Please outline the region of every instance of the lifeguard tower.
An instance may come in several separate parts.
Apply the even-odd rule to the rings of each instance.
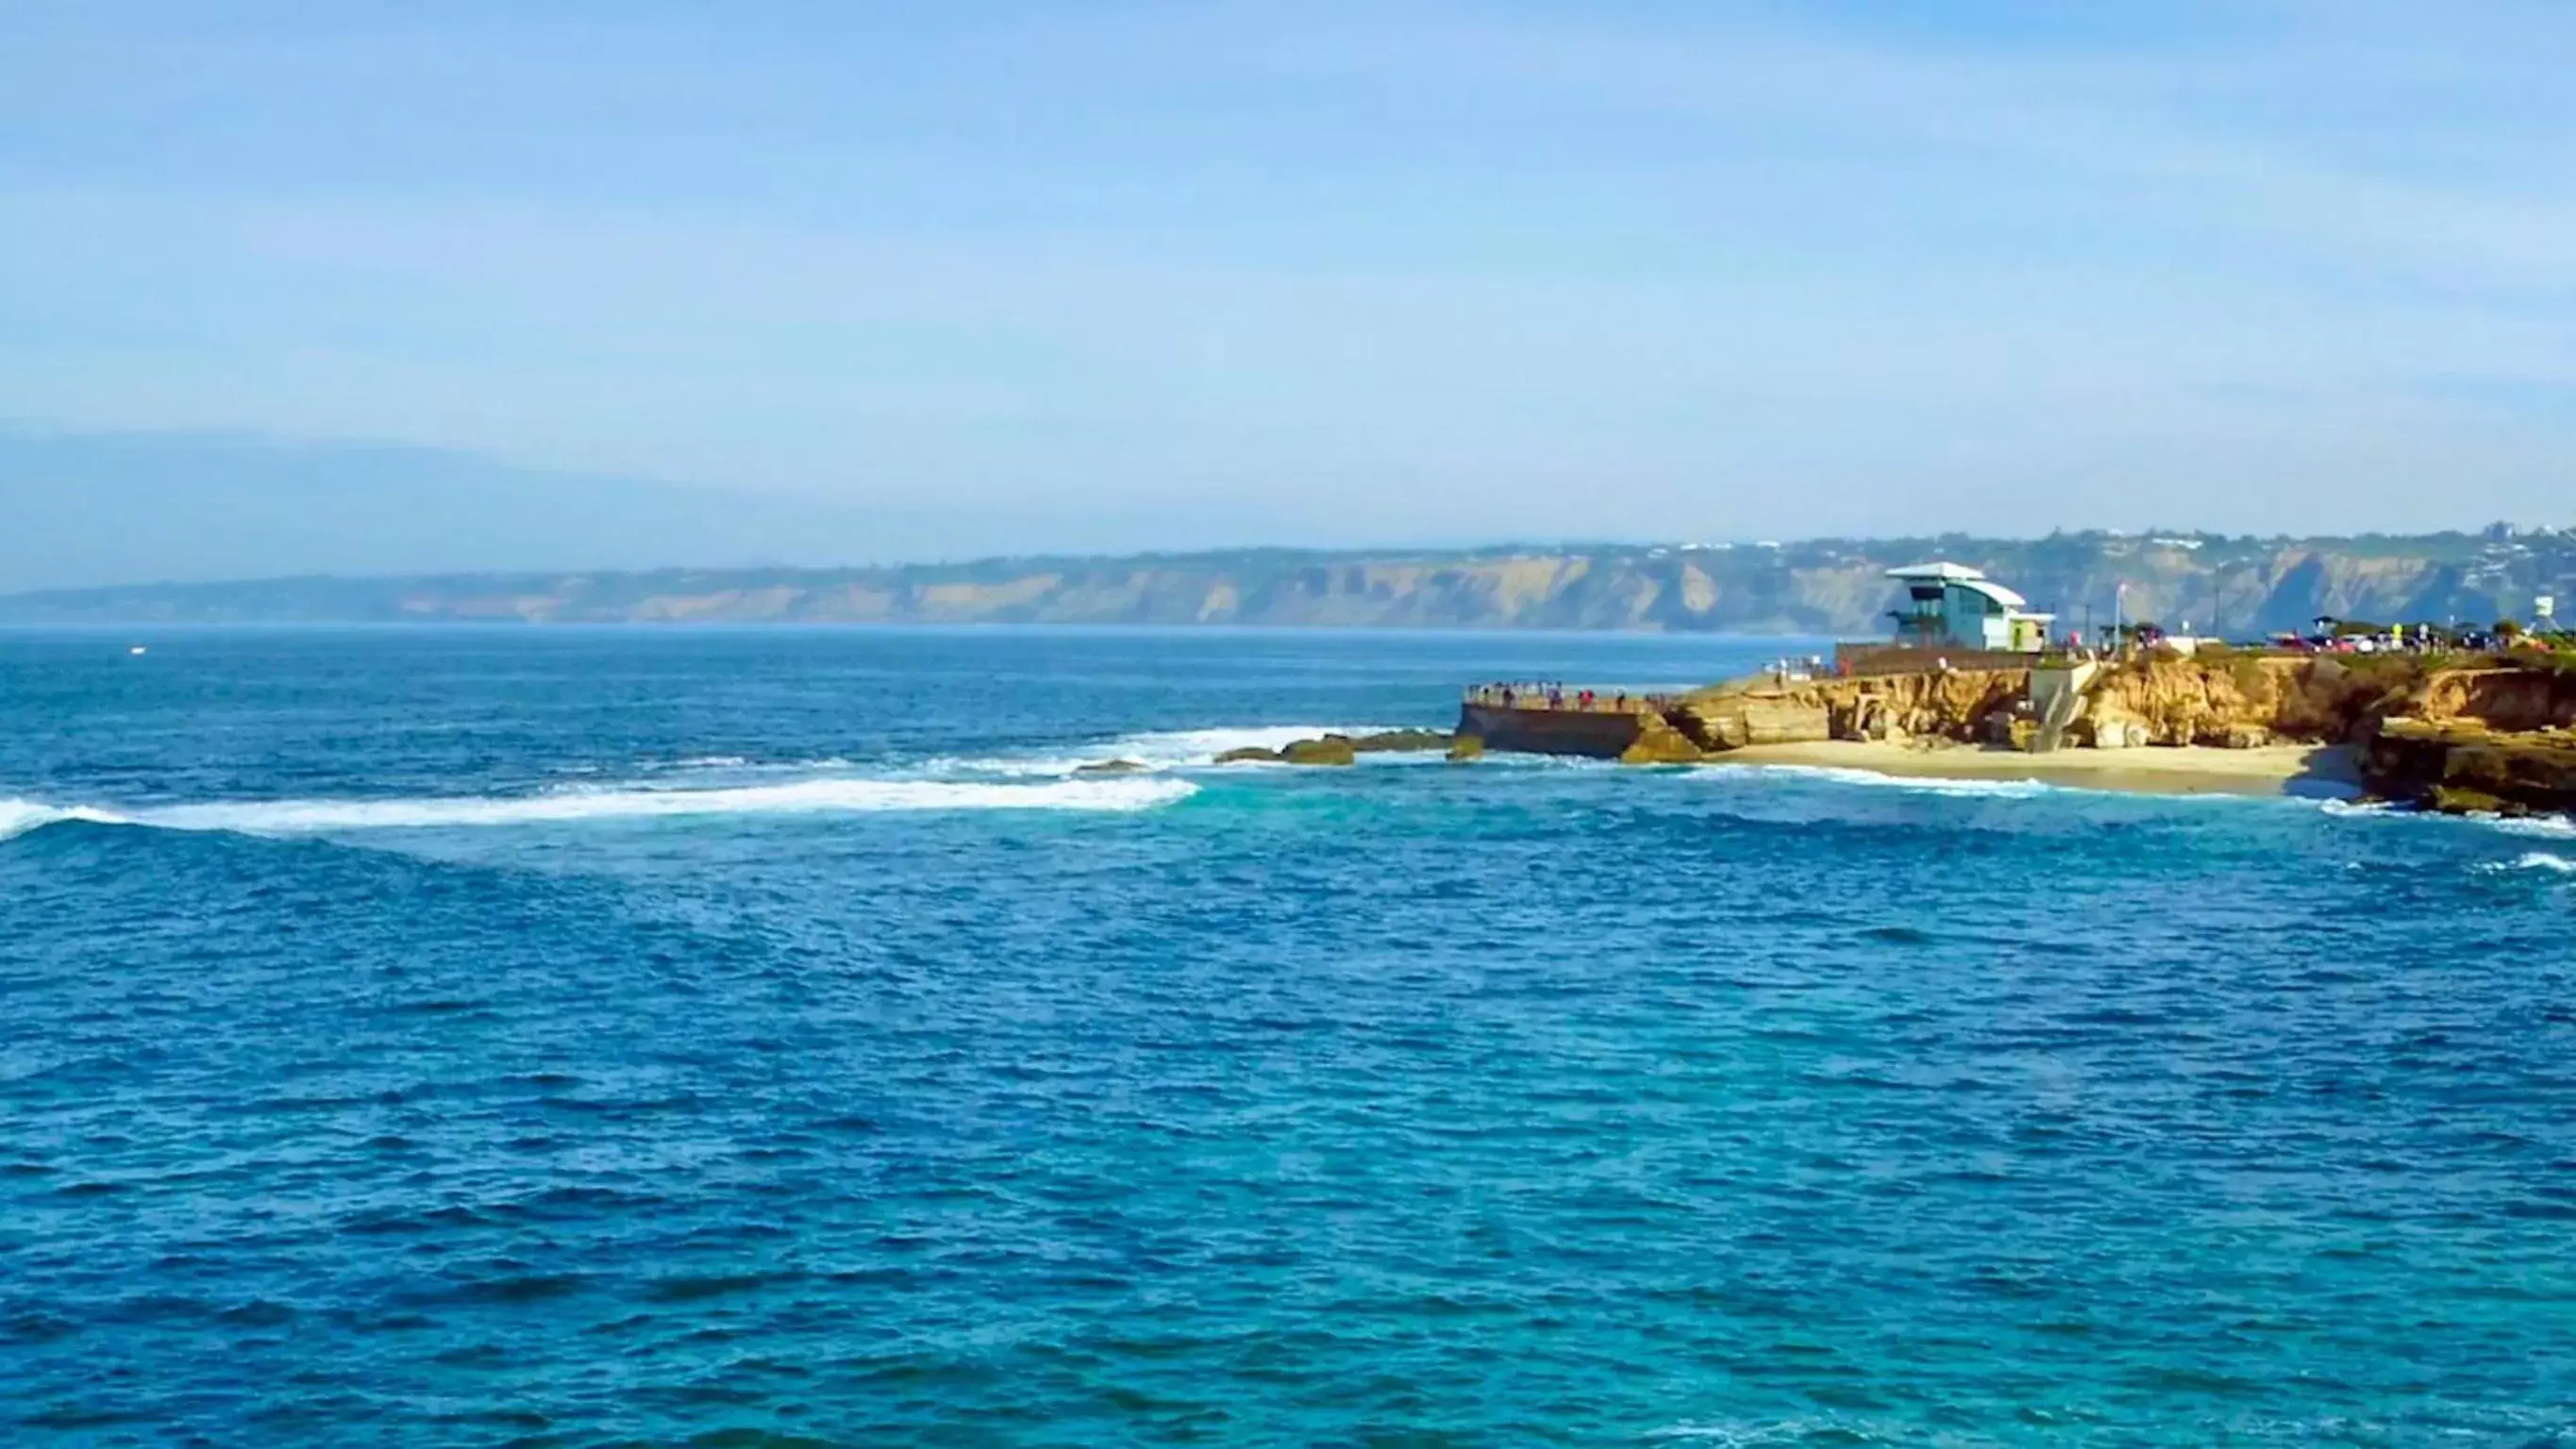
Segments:
[[[1906,585],[1907,606],[1891,612],[1898,644],[1913,648],[2036,653],[2045,649],[2055,615],[2029,610],[2025,597],[1988,579],[1980,570],[1951,562],[1937,561],[1887,570],[1886,577]]]

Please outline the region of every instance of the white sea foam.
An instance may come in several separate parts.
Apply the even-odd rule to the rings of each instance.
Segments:
[[[1275,725],[1136,733],[1074,748],[989,757],[942,757],[925,763],[925,771],[938,776],[977,775],[1010,778],[1057,778],[1070,776],[1085,766],[1123,760],[1154,773],[1206,767],[1227,751],[1249,748],[1277,750],[1293,742],[1335,733],[1356,736],[1398,728],[1394,726],[1352,725]]]
[[[2565,875],[2576,875],[2576,860],[2549,852],[2527,852],[2513,862],[2491,862],[2482,868],[2492,871],[2505,871],[2509,870],[2530,871],[2536,870]]]
[[[1797,778],[1949,796],[2019,798],[2062,792],[2064,788],[2033,780],[2007,779],[1966,779],[1900,775],[1850,767],[1789,764],[1737,764],[1721,762],[1700,767],[1695,773],[1705,777],[1721,779],[1751,774]]]
[[[2412,820],[2428,826],[2482,828],[2510,835],[2558,840],[2576,839],[2576,819],[2554,815],[2510,817],[2488,813],[2452,814],[2395,807],[2383,802],[2366,803],[2325,799],[2317,804],[2328,815],[2342,817]]]
[[[2564,816],[2533,816],[2516,818],[2481,816],[2476,818],[2482,823],[2508,834],[2558,839],[2576,839],[2576,819]]]
[[[1068,750],[967,759],[943,757],[860,779],[829,773],[853,768],[845,758],[761,762],[738,756],[699,756],[648,764],[639,777],[618,782],[565,784],[531,795],[207,802],[116,813],[89,807],[63,807],[25,799],[0,798],[0,840],[67,819],[267,835],[572,823],[581,821],[715,816],[967,810],[1141,811],[1174,803],[1198,792],[1198,785],[1171,773],[1210,765],[1224,751],[1249,747],[1272,749],[1327,733],[1365,734],[1385,726],[1279,725],[1138,733]],[[1144,773],[1093,777],[1077,774],[1083,766],[1114,760],[1142,765]]]
[[[642,768],[656,774],[693,774],[723,776],[768,776],[827,772],[854,768],[852,760],[839,756],[789,760],[758,760],[742,756],[710,755],[646,763]]]
[[[58,822],[78,820],[104,824],[126,823],[125,818],[109,812],[89,807],[56,807],[21,798],[0,798],[0,841]]]
[[[291,835],[391,829],[438,829],[730,815],[774,815],[973,810],[1059,810],[1133,812],[1174,803],[1197,791],[1187,780],[1115,778],[1018,784],[926,781],[828,779],[774,785],[694,790],[619,788],[566,790],[531,796],[412,797],[376,800],[327,799],[215,802],[144,809],[121,815],[80,807],[58,808],[21,800],[0,801],[0,839],[66,819],[266,835]]]

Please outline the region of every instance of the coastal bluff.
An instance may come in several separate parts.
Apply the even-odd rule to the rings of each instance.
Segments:
[[[1487,749],[1623,760],[1633,763],[1686,763],[1750,747],[1827,741],[1919,737],[1971,738],[1978,723],[2027,699],[2031,686],[2029,670],[1932,672],[1778,683],[1757,677],[1678,695],[1615,696],[1611,699],[1513,694],[1508,700],[1490,690],[1474,692],[1462,703],[1456,734],[1480,738]]]
[[[1455,732],[1489,750],[1577,756],[1644,764],[1715,761],[1740,751],[1841,741],[2036,752],[2064,749],[2131,751],[2186,747],[2244,751],[2278,745],[2353,746],[2369,796],[2438,811],[2576,812],[2576,670],[2549,657],[2291,656],[2216,651],[2194,656],[2155,654],[2123,662],[2014,669],[1928,669],[1845,678],[1752,677],[1682,694],[1602,697],[1588,692],[1469,690]]]

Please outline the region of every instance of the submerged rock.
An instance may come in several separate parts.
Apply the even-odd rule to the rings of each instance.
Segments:
[[[1214,763],[1222,765],[1240,763],[1280,763],[1283,758],[1283,752],[1258,746],[1250,746],[1226,750],[1215,757]]]
[[[2474,788],[2435,784],[2421,800],[2422,807],[2443,814],[2517,817],[2531,815],[2529,807]]]
[[[1127,775],[1149,772],[1150,766],[1127,758],[1081,764],[1072,772],[1079,776],[1104,776]]]

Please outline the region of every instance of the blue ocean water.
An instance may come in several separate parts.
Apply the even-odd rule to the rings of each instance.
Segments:
[[[1730,768],[1379,760],[1341,772],[1206,766],[1218,748],[1334,727],[1448,722],[1460,682],[1498,676],[1670,684],[1729,674],[1781,650],[1767,641],[1214,632],[241,629],[108,633],[0,633],[0,1438],[12,1443],[703,1445],[2262,1444],[2535,1446],[2576,1438],[2576,837],[2543,827],[2397,817],[2296,800],[2175,799]],[[1154,767],[1121,777],[1071,773],[1111,757]]]

